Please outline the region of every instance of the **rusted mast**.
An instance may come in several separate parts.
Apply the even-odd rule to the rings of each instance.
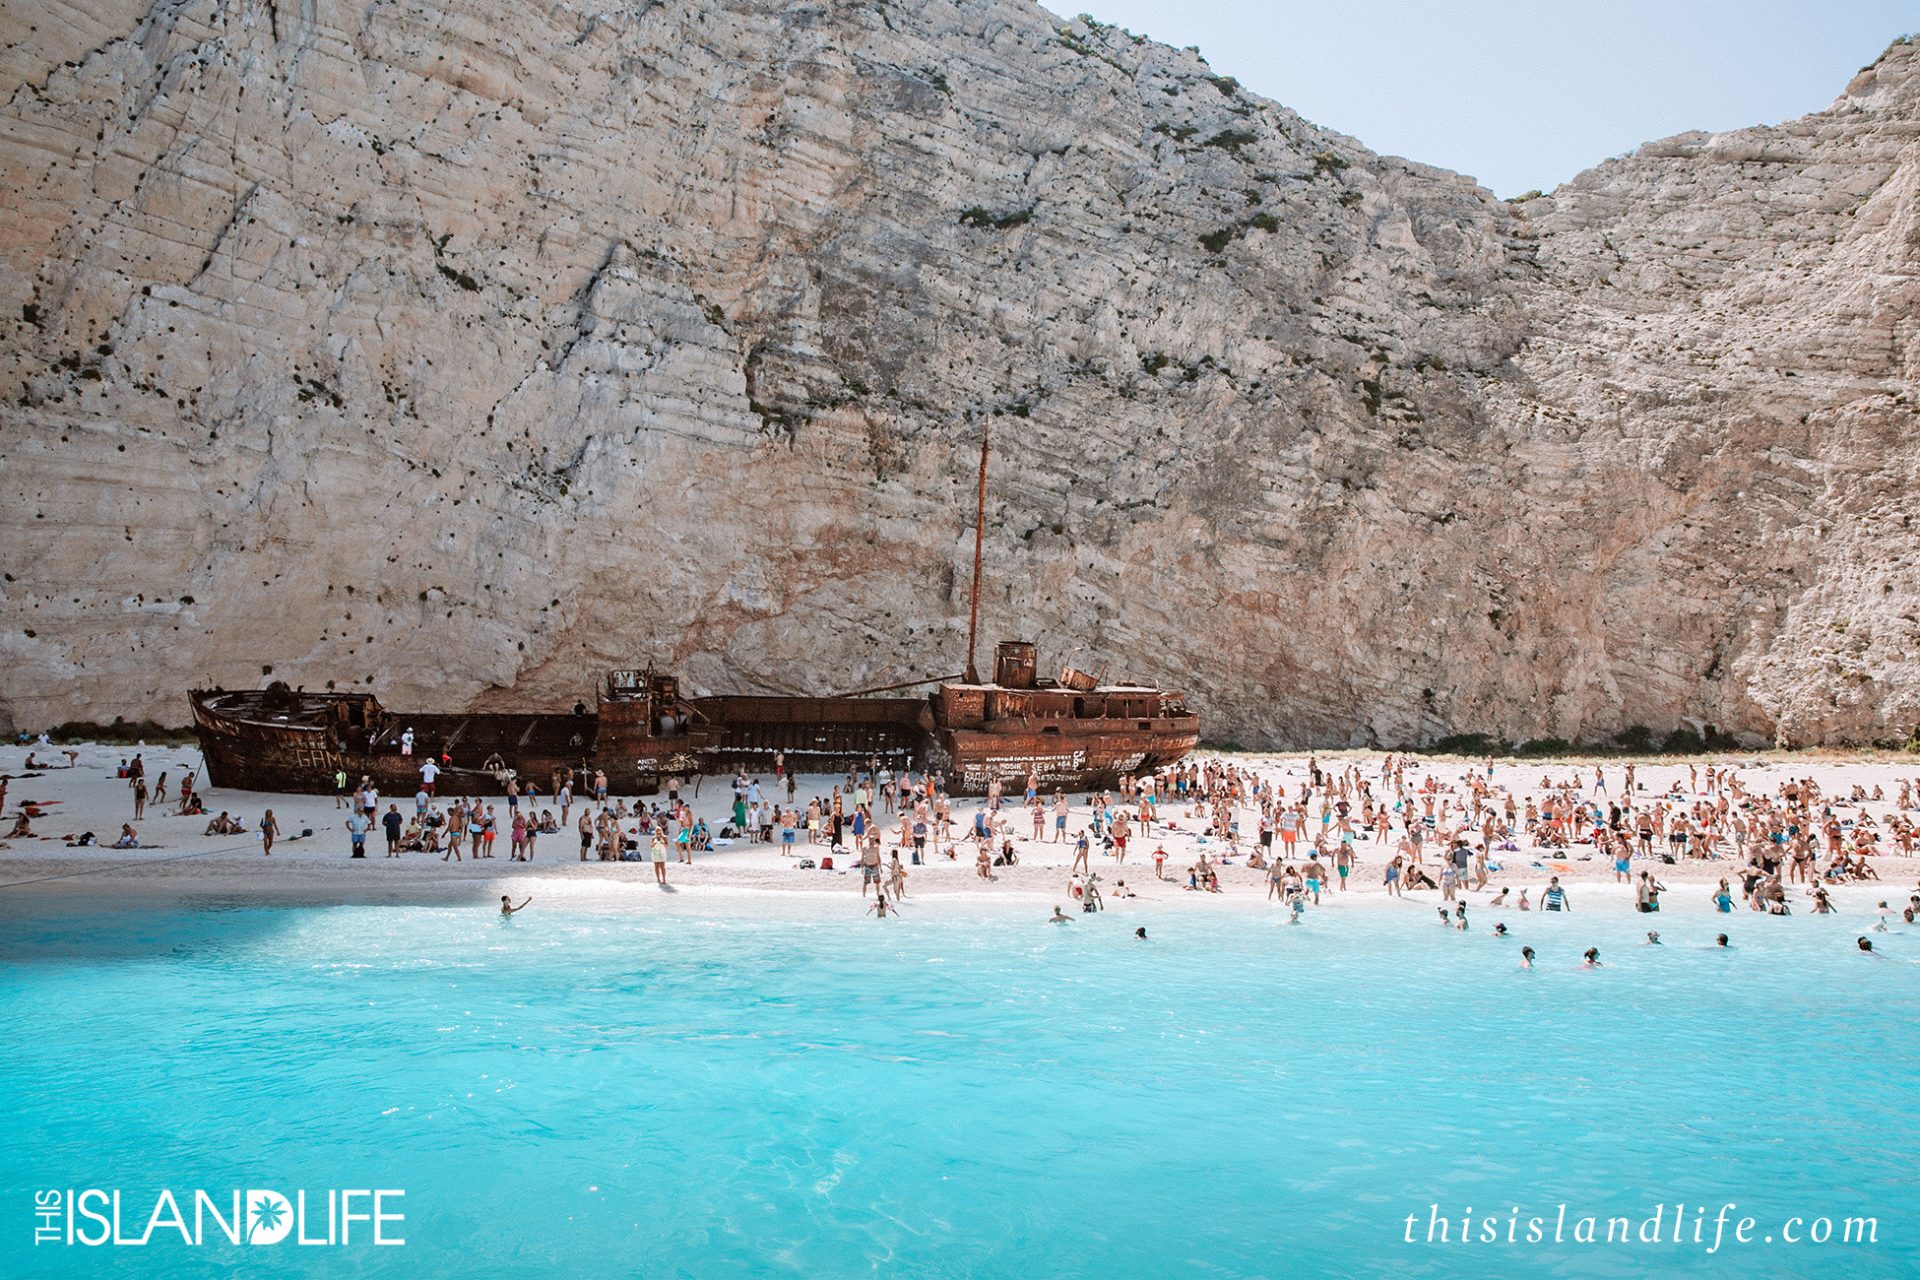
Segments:
[[[984,418],[978,490],[978,504],[971,590],[968,653],[964,679],[970,684],[979,683],[976,661],[976,643],[984,525],[984,514],[987,478],[990,420]]]

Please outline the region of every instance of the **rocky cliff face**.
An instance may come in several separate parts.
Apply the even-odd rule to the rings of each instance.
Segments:
[[[964,645],[973,474],[982,423],[995,433],[983,630],[1039,639],[1045,662],[1072,659],[1191,689],[1215,738],[1251,743],[1416,743],[1459,732],[1580,739],[1686,724],[1799,742],[1903,737],[1920,718],[1915,426],[1920,84],[1913,46],[1896,46],[1826,111],[1786,126],[1656,142],[1539,199],[1508,206],[1460,176],[1372,153],[1214,75],[1198,57],[1008,0],[419,5],[375,0],[102,0],[0,17],[0,393],[4,394],[0,696],[22,724],[123,715],[180,722],[189,683],[337,682],[375,687],[392,706],[569,703],[607,666],[654,659],[703,689],[824,691],[958,670]]]

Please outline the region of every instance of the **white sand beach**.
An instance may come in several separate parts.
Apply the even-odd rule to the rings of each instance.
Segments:
[[[384,857],[385,842],[376,826],[364,860],[351,859],[345,812],[330,796],[282,795],[203,788],[206,816],[173,816],[173,805],[151,805],[137,827],[143,848],[107,848],[134,811],[129,783],[115,774],[122,761],[141,750],[148,780],[201,769],[194,747],[73,743],[74,766],[26,770],[27,747],[0,747],[0,772],[9,775],[8,827],[24,801],[40,809],[31,837],[0,840],[0,892],[15,895],[231,894],[270,900],[481,900],[503,894],[606,908],[701,914],[861,914],[865,909],[858,870],[843,854],[832,871],[800,869],[799,861],[831,852],[800,837],[791,856],[778,845],[733,841],[695,855],[691,866],[669,863],[669,885],[663,891],[646,862],[581,861],[572,829],[542,837],[534,862],[511,862],[502,837],[494,858],[454,862],[432,853]],[[1265,875],[1240,857],[1223,860],[1224,844],[1202,838],[1203,817],[1165,803],[1150,837],[1135,836],[1124,866],[1096,847],[1092,858],[1109,910],[1282,911],[1267,895]],[[1837,909],[1866,916],[1883,897],[1899,908],[1920,880],[1920,859],[1896,856],[1885,824],[1896,815],[1900,782],[1920,785],[1920,762],[1908,756],[1805,755],[1703,757],[1694,769],[1735,767],[1749,794],[1768,794],[1787,779],[1814,778],[1844,823],[1869,818],[1883,831],[1872,863],[1881,880],[1830,888]],[[905,917],[1074,907],[1068,894],[1072,844],[1027,839],[1032,826],[1015,798],[1008,820],[1020,863],[981,881],[965,832],[983,801],[954,803],[955,857],[930,854],[926,865],[908,867]],[[1632,911],[1633,891],[1588,844],[1541,850],[1521,834],[1519,851],[1499,852],[1486,890],[1460,895],[1477,906],[1502,888],[1541,890],[1555,874],[1570,890],[1575,910]],[[1430,912],[1441,896],[1431,889],[1389,898],[1381,876],[1393,850],[1363,833],[1350,891],[1322,893],[1322,910],[1369,906]],[[1634,860],[1667,886],[1665,909],[1709,909],[1713,887],[1737,867],[1729,846],[1720,859]],[[1493,764],[1493,792],[1540,798],[1542,781],[1566,782],[1578,768],[1590,783],[1593,762],[1505,760]],[[1405,781],[1458,789],[1469,772],[1485,772],[1483,761],[1411,756]],[[1217,756],[1297,791],[1309,773],[1305,754]],[[729,777],[706,777],[691,804],[716,832],[726,823],[732,799]],[[1688,761],[1654,760],[1638,765],[1639,796],[1656,796],[1689,777]],[[1204,851],[1219,865],[1220,894],[1187,890],[1185,871]],[[1320,755],[1327,768],[1357,764],[1370,779],[1379,773],[1377,752]],[[282,833],[270,857],[262,857],[255,828],[266,809],[275,811]],[[203,835],[210,818],[224,809],[248,825],[242,836]],[[798,800],[827,796],[841,776],[809,775],[799,779]],[[1068,829],[1076,834],[1091,821],[1088,797],[1075,796]],[[1157,845],[1166,849],[1166,880],[1155,880],[1152,854]],[[1886,798],[1857,804],[1845,801],[1855,785]],[[1599,761],[1618,792],[1623,760]],[[415,805],[408,795],[381,799],[408,815]],[[100,842],[84,848],[66,842],[89,830]],[[1792,886],[1795,910],[1805,910],[1803,886]],[[60,745],[35,757],[67,761]]]

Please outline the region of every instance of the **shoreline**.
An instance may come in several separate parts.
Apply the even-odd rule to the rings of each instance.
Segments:
[[[690,915],[857,916],[867,904],[850,858],[833,871],[798,869],[800,857],[820,857],[829,847],[799,843],[788,857],[775,845],[740,843],[695,854],[692,866],[669,862],[667,889],[656,886],[649,863],[579,861],[572,831],[541,837],[532,863],[511,862],[504,847],[493,859],[447,861],[426,852],[387,858],[377,831],[362,862],[349,858],[344,812],[331,797],[201,789],[210,815],[178,818],[151,806],[139,829],[151,848],[71,847],[58,837],[85,829],[108,836],[132,816],[128,784],[114,774],[129,747],[78,743],[78,765],[21,774],[26,747],[0,747],[0,773],[10,774],[9,814],[25,799],[46,806],[32,839],[0,840],[0,902],[144,901],[213,896],[276,904],[471,904],[508,892],[585,907]],[[1092,857],[1110,911],[1285,912],[1244,856],[1220,863],[1221,844],[1199,836],[1200,819],[1168,802],[1152,834],[1136,837],[1124,866],[1097,848]],[[908,866],[904,918],[1075,908],[1068,892],[1072,845],[1027,839],[1026,817],[1013,805],[1019,863],[983,883],[974,872],[972,842],[960,835],[983,801],[955,801],[956,856]],[[1586,844],[1550,850],[1522,847],[1493,856],[1502,863],[1484,890],[1459,895],[1478,914],[1501,887],[1537,892],[1557,875],[1580,907],[1633,914],[1633,886],[1614,883],[1611,864]],[[1730,752],[1721,758],[1757,793],[1787,778],[1814,777],[1835,797],[1854,785],[1882,788],[1888,800],[1860,805],[1838,801],[1839,812],[1887,822],[1900,782],[1920,783],[1920,761],[1879,756],[1773,761]],[[1829,886],[1839,912],[1863,919],[1883,897],[1898,909],[1920,881],[1920,858],[1873,854],[1880,881]],[[1633,870],[1654,869],[1670,909],[1697,902],[1709,913],[1712,887],[1739,867],[1730,850],[1721,860],[1634,861]],[[1321,911],[1393,907],[1380,878],[1393,848],[1363,837],[1349,891],[1323,890]],[[270,859],[260,856],[255,836],[202,836],[208,817],[226,809],[253,826],[265,808],[275,809],[284,833],[312,829],[310,838],[280,838]],[[1541,780],[1563,781],[1574,765],[1558,760],[1494,763],[1495,790],[1533,796]],[[1308,755],[1205,755],[1297,790]],[[1410,757],[1406,773],[1448,792],[1483,764]],[[732,797],[727,778],[708,777],[692,807],[718,831]],[[198,766],[198,750],[156,746],[143,750],[148,779]],[[1222,893],[1193,892],[1184,887],[1185,868],[1204,850],[1219,863]],[[1688,775],[1688,761],[1640,763],[1644,800]],[[828,794],[839,777],[808,775],[799,780],[799,799]],[[1442,901],[1438,890],[1411,891],[1401,901],[1425,914]],[[1329,753],[1317,758],[1343,766],[1380,760],[1382,753]],[[1091,820],[1085,796],[1072,796],[1071,834]],[[1167,848],[1167,880],[1155,881],[1150,854],[1157,844]],[[1789,886],[1796,911],[1804,910],[1801,885]],[[1137,897],[1114,892],[1123,879]],[[1751,914],[1739,903],[1729,919]]]

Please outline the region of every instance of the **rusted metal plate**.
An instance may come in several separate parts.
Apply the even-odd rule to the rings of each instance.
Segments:
[[[440,764],[438,790],[447,794],[498,794],[510,775],[551,788],[567,773],[584,786],[600,771],[620,794],[651,793],[665,774],[769,765],[778,752],[796,769],[836,771],[878,759],[898,769],[931,765],[943,771],[954,794],[980,794],[996,780],[1018,785],[1031,775],[1048,789],[1095,790],[1176,761],[1194,749],[1199,722],[1180,695],[1129,685],[1084,688],[1043,680],[1019,687],[944,682],[929,698],[738,695],[683,698],[676,678],[649,670],[612,672],[594,710],[536,714],[391,713],[371,693],[306,693],[278,684],[257,691],[197,690],[190,697],[211,784],[242,789],[329,793],[343,771],[351,787],[367,777],[385,794],[411,794],[421,782],[420,765],[430,757]],[[1018,681],[1031,681],[1031,645],[1004,648]],[[412,755],[401,744],[410,731]]]

